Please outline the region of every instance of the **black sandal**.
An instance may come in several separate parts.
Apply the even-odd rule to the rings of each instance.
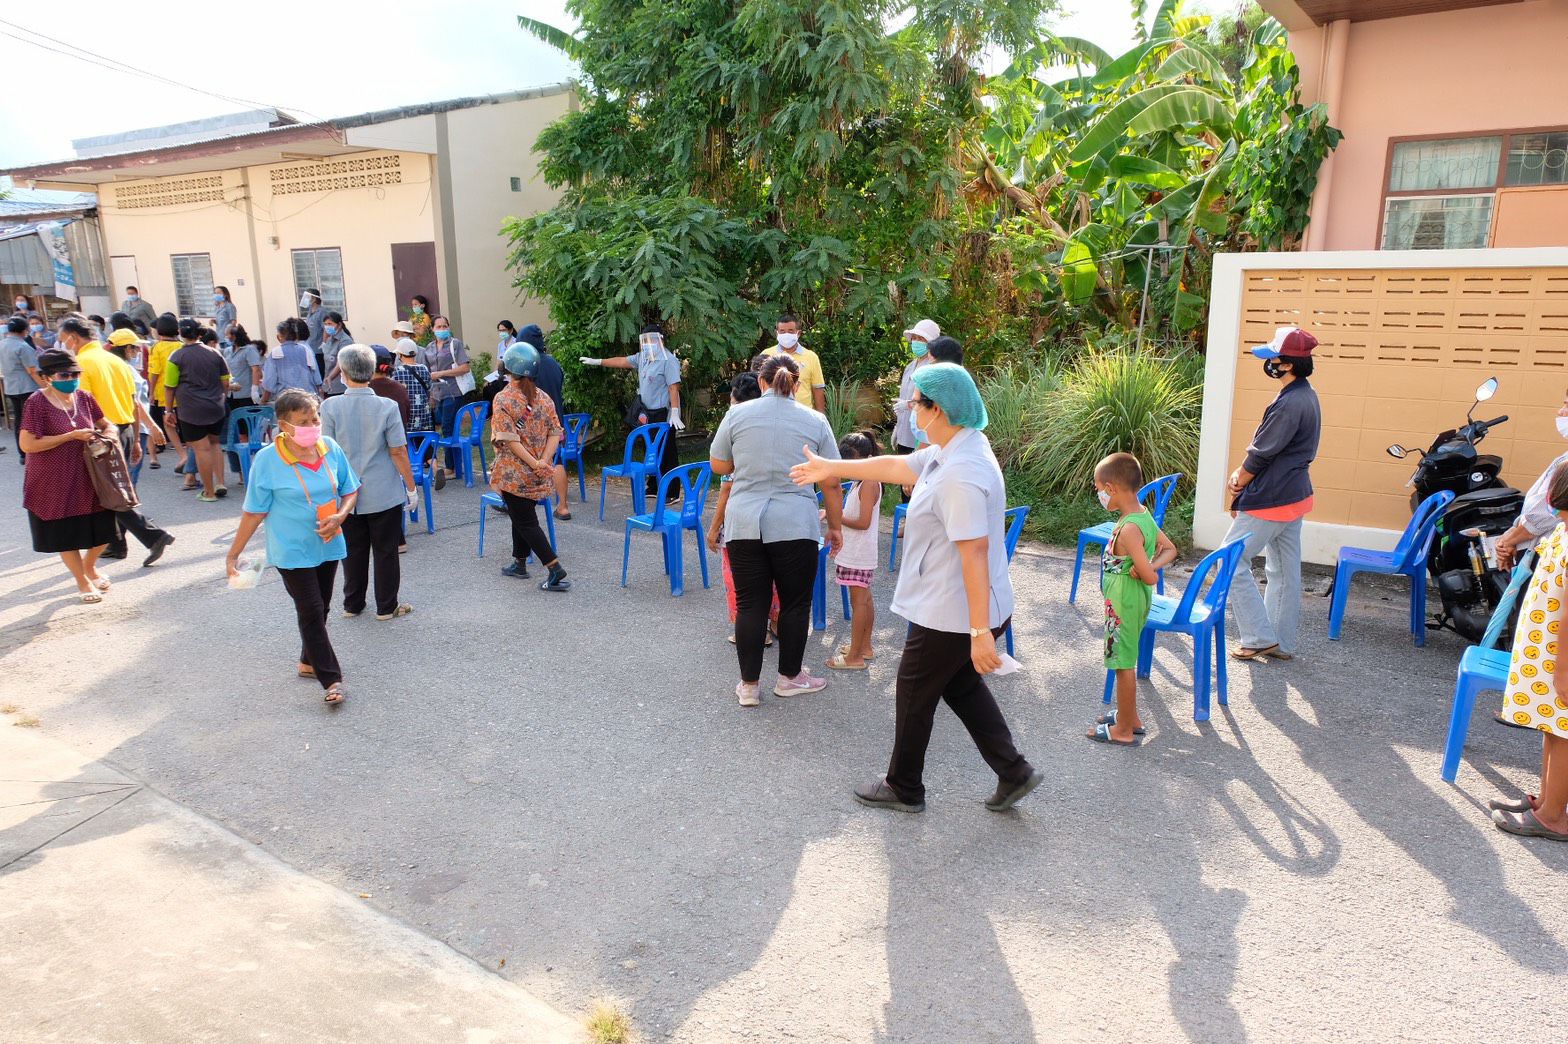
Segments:
[[[324,702],[331,705],[335,705],[340,703],[345,699],[345,694],[342,688],[342,682],[334,683],[325,690],[324,697]]]

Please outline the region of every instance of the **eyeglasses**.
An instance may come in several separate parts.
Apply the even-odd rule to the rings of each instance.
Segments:
[[[922,397],[912,397],[909,401],[911,409],[929,405],[931,404],[930,400]]]

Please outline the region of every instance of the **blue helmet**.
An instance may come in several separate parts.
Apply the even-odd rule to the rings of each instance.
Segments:
[[[533,379],[537,374],[539,359],[539,352],[529,344],[518,342],[509,347],[504,356],[503,360],[506,371],[515,376]]]

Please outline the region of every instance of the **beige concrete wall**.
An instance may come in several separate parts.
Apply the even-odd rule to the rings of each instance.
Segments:
[[[236,170],[211,174],[122,181],[99,189],[99,220],[110,256],[135,256],[138,286],[144,299],[160,312],[176,310],[171,254],[204,253],[211,255],[214,283],[230,287],[242,323],[254,332],[259,314],[253,283],[240,172]],[[116,308],[124,298],[123,284],[110,288]],[[135,205],[165,200],[172,202],[151,206]],[[196,303],[210,312],[211,300]],[[188,198],[215,195],[221,198],[195,198],[188,202],[177,202]]]
[[[545,302],[520,298],[513,285],[514,274],[505,266],[509,252],[508,241],[498,233],[503,221],[510,216],[524,216],[553,207],[561,196],[538,176],[538,157],[531,148],[544,127],[568,111],[574,97],[568,92],[459,110],[446,114],[451,178],[452,225],[461,309],[461,335],[479,350],[492,345],[496,321],[507,317],[520,327],[531,321],[549,327]],[[521,192],[511,192],[509,178],[521,179]]]
[[[160,311],[176,309],[170,254],[209,253],[215,282],[229,287],[241,321],[254,336],[264,336],[284,316],[298,313],[291,252],[295,248],[339,247],[345,272],[348,324],[357,336],[382,340],[395,320],[390,243],[434,239],[429,160],[422,154],[372,151],[325,159],[117,183],[100,191],[100,213],[110,254],[135,256],[142,295]],[[122,205],[132,200],[181,199],[190,194],[222,197],[144,207]],[[326,188],[288,192],[283,186],[300,187],[300,173],[321,174],[310,183]],[[247,216],[253,214],[256,256],[253,263]],[[396,160],[395,168],[386,165],[388,156]]]
[[[1335,154],[1332,194],[1312,220],[1328,224],[1322,250],[1376,249],[1389,140],[1393,138],[1568,125],[1568,64],[1562,60],[1564,41],[1568,39],[1568,4],[1558,0],[1533,0],[1521,3],[1349,24],[1342,101],[1331,122],[1346,134]],[[1308,103],[1320,101],[1327,26],[1292,31],[1290,44],[1302,68],[1303,96]],[[1554,243],[1568,242],[1568,225],[1559,236]]]
[[[357,338],[383,342],[396,318],[390,243],[434,240],[435,236],[429,159],[424,154],[404,152],[364,152],[325,161],[396,157],[398,182],[283,194],[274,191],[274,174],[316,167],[315,161],[248,168],[255,206],[258,261],[270,325],[297,311],[297,294],[294,288],[291,251],[296,248],[338,247],[342,252],[346,285],[346,323]],[[351,173],[328,176],[356,178],[363,175]],[[375,181],[380,170],[362,176]],[[291,179],[277,178],[279,186]]]

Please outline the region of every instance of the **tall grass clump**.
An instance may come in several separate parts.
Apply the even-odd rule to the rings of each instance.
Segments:
[[[1088,493],[1094,468],[1100,459],[1111,452],[1126,451],[1138,457],[1148,478],[1179,471],[1191,479],[1197,463],[1202,399],[1202,359],[1186,353],[1171,355],[1119,346],[1086,351],[1076,358],[1048,403],[1049,420],[1038,437],[1023,444],[1019,466],[1034,476],[1041,487],[1064,493]]]
[[[826,417],[835,436],[841,438],[860,427],[859,416],[861,404],[859,383],[845,378],[828,383],[825,389]]]
[[[1037,364],[1015,363],[997,368],[982,375],[978,385],[990,419],[986,432],[1000,465],[1006,470],[1013,470],[1022,459],[1025,447],[1039,439],[1050,423],[1051,399],[1060,387],[1060,374],[1057,367],[1048,360]]]

